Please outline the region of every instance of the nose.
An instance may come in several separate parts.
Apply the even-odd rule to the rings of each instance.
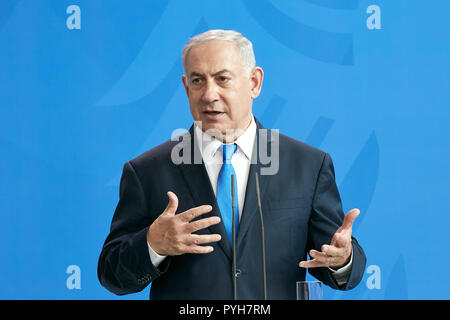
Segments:
[[[207,81],[203,89],[204,90],[202,96],[202,98],[203,102],[207,104],[212,103],[219,100],[218,88],[214,81]]]

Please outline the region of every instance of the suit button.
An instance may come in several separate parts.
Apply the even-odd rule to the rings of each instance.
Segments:
[[[242,273],[240,269],[236,269],[236,273],[235,274],[236,278],[239,278],[240,277]]]

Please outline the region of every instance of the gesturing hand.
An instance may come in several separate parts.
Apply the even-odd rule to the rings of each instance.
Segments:
[[[192,208],[177,215],[175,213],[178,207],[178,198],[174,193],[169,191],[167,194],[169,198],[169,203],[164,211],[150,226],[147,232],[147,241],[155,252],[161,255],[180,255],[186,253],[194,253],[203,254],[213,252],[213,246],[200,246],[203,244],[220,241],[222,237],[218,234],[197,235],[192,233],[218,223],[221,221],[219,217],[215,216],[202,219],[191,222],[194,218],[211,211],[212,207],[209,205],[204,205]]]
[[[338,268],[342,267],[349,262],[352,251],[351,234],[352,236],[352,224],[360,212],[359,209],[352,209],[346,214],[342,225],[336,232],[332,238],[330,245],[322,245],[321,250],[323,251],[310,250],[309,254],[312,259],[308,261],[302,261],[299,263],[299,267],[308,268],[325,267]]]

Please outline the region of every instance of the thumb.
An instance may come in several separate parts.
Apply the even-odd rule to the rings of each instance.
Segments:
[[[172,192],[170,190],[167,194],[169,198],[169,202],[165,210],[164,211],[165,214],[171,215],[175,215],[175,213],[178,207],[178,199],[176,195]]]
[[[360,213],[360,210],[356,208],[351,210],[345,215],[344,220],[342,225],[342,229],[351,229],[353,223]]]

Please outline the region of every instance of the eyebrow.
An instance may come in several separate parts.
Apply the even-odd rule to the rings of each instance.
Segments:
[[[227,69],[223,69],[221,70],[220,70],[216,72],[212,75],[213,77],[217,76],[221,74],[228,73],[232,75],[234,74],[229,70]],[[205,75],[195,72],[191,72],[190,77],[197,76],[202,77]]]
[[[226,69],[223,69],[213,74],[213,76],[217,76],[221,74],[226,73],[233,74],[230,70]]]

